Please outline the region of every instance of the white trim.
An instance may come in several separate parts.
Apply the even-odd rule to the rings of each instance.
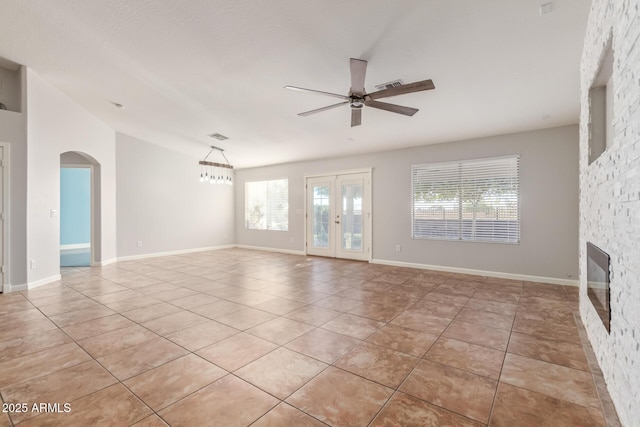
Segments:
[[[256,250],[268,252],[274,252],[288,254],[305,256],[306,255],[305,251],[291,250],[274,248],[254,246],[248,245],[233,245],[232,247],[243,249]]]
[[[82,243],[80,244],[72,244],[60,245],[60,250],[67,250],[82,249],[86,249],[91,247],[91,243]]]
[[[30,281],[27,285],[28,290],[30,290],[47,284],[61,280],[61,276],[62,275],[59,274],[51,276],[31,282]]]
[[[28,290],[27,284],[12,285],[9,283],[5,283],[4,290],[5,295],[6,293],[19,292]]]
[[[2,173],[2,181],[3,185],[2,192],[2,210],[4,214],[3,228],[2,231],[4,237],[2,243],[2,258],[0,262],[4,269],[3,277],[0,280],[0,291],[5,292],[12,292],[13,288],[25,286],[27,285],[18,285],[12,286],[8,283],[10,276],[10,265],[11,261],[10,246],[10,238],[11,228],[9,227],[10,221],[10,175],[10,153],[11,143],[0,142],[3,152],[1,161],[3,162]]]
[[[116,261],[123,261],[134,260],[166,256],[186,254],[191,253],[208,251],[215,250],[228,249],[236,247],[236,246],[232,244],[230,245],[226,245],[207,247],[188,249],[172,251],[161,252],[145,254],[128,256],[121,257],[117,257]],[[110,260],[106,262],[108,263],[115,262]],[[101,265],[105,265],[104,260]]]
[[[366,168],[354,169],[338,171],[333,171],[322,173],[309,174],[304,176],[306,182],[306,178],[322,177],[326,176],[343,175],[351,174],[368,173],[372,174],[373,167]]]
[[[106,260],[102,261],[98,261],[92,264],[91,267],[100,267],[108,265],[114,263],[118,261],[118,258],[113,258]]]
[[[304,175],[304,237],[303,241],[304,247],[303,254],[308,256],[308,242],[307,238],[308,230],[308,220],[308,180],[314,178],[327,178],[332,177],[336,183],[338,176],[356,174],[367,174],[367,179],[363,186],[367,189],[369,194],[367,208],[368,222],[366,233],[368,234],[367,251],[368,255],[366,261],[372,262],[373,258],[373,190],[372,186],[373,182],[373,167],[364,168],[308,175]],[[340,258],[334,255],[335,259],[350,259],[348,258]]]
[[[404,262],[388,260],[374,259],[370,263],[377,264],[422,269],[438,271],[458,273],[508,279],[547,283],[568,286],[579,286],[578,280],[573,280],[556,278],[539,276],[526,275],[510,273],[461,268],[456,267],[440,266],[416,263]]]

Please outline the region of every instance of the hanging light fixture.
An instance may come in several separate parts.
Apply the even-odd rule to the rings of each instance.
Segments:
[[[210,146],[211,149],[203,160],[199,161],[200,168],[200,182],[232,185],[233,182],[232,175],[233,166],[229,162],[224,153],[224,149],[214,146]],[[208,160],[209,157],[214,151],[219,152],[225,163],[214,162]]]

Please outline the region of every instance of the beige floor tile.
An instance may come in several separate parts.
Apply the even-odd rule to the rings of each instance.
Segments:
[[[600,404],[591,373],[525,357],[507,353],[500,381],[556,398],[585,406],[600,408]]]
[[[331,364],[354,347],[361,343],[361,341],[347,336],[319,328],[313,330],[286,344],[286,347],[293,350],[329,364]]]
[[[585,371],[589,371],[589,366],[582,346],[575,344],[547,340],[533,336],[513,332],[509,341],[508,352],[514,354],[544,361],[568,367]]]
[[[184,355],[188,351],[163,338],[156,338],[156,339],[144,342],[135,346],[102,357],[97,360],[117,378],[122,381]]]
[[[160,303],[122,312],[121,315],[137,323],[141,323],[161,317],[183,311],[182,309],[173,305],[168,303],[160,302]]]
[[[279,401],[275,398],[242,380],[232,375],[227,376],[207,386],[195,393],[161,411],[159,415],[173,427],[188,426],[247,426],[277,405]]]
[[[154,414],[137,422],[137,423],[131,425],[131,427],[167,427],[168,425],[158,416]]]
[[[68,326],[111,315],[116,313],[112,310],[102,306],[97,308],[83,309],[52,316],[48,317],[61,328]]]
[[[370,425],[372,427],[383,427],[396,426],[401,427],[439,427],[443,426],[460,427],[482,427],[484,424],[476,422],[406,394],[399,392],[394,396]]]
[[[72,338],[77,341],[119,329],[135,325],[132,321],[119,314],[113,314],[108,316],[95,319],[61,328],[62,330]]]
[[[422,357],[431,346],[437,339],[438,335],[431,334],[418,331],[392,324],[388,324],[369,337],[366,341],[377,345],[385,347],[418,357]]]
[[[435,335],[439,335],[444,331],[451,321],[451,319],[434,316],[417,311],[407,310],[392,321],[391,324]]]
[[[510,331],[495,328],[479,324],[465,322],[455,319],[443,333],[443,336],[454,339],[491,348],[498,350],[505,351],[509,341]]]
[[[464,307],[458,314],[455,319],[455,320],[482,325],[505,330],[510,331],[512,327],[514,319],[513,315],[500,314],[487,311]]]
[[[277,297],[262,303],[253,306],[253,308],[269,312],[270,313],[281,316],[291,312],[300,308],[306,305],[306,303],[289,299]]]
[[[220,300],[213,303],[203,305],[191,308],[190,311],[210,319],[214,319],[243,309],[247,307],[245,306],[228,301],[224,300]]]
[[[287,399],[287,403],[316,418],[330,425],[339,426],[363,426],[369,423],[390,397],[393,391],[386,387],[337,368],[329,367]]]
[[[600,410],[592,407],[587,407],[551,397],[500,382],[498,388],[490,425],[497,427],[510,427],[514,426],[529,427],[585,426],[594,427],[603,427],[607,425]]]
[[[272,351],[279,346],[277,345],[246,333],[240,333],[235,335],[197,351],[196,354],[223,368],[228,371],[233,371]]]
[[[246,332],[276,344],[283,345],[292,340],[315,328],[313,326],[308,324],[285,318],[280,317],[269,321],[255,327],[246,330]]]
[[[496,381],[454,368],[429,361],[422,360],[398,390],[438,406],[473,419],[487,424],[497,386]]]
[[[281,403],[259,419],[251,427],[281,427],[285,426],[306,427],[323,427],[327,425],[319,421],[285,403]]]
[[[457,340],[442,337],[437,340],[423,358],[449,366],[464,370],[468,372],[498,380],[505,355],[505,352]]]
[[[187,309],[213,303],[221,300],[216,297],[206,294],[198,293],[193,295],[171,300],[171,304]]]
[[[70,413],[45,413],[30,419],[20,425],[29,427],[58,426],[62,425],[69,426],[109,425],[118,426],[130,425],[151,415],[151,411],[135,396],[120,384],[116,384],[70,403]]]
[[[367,303],[362,303],[347,312],[350,314],[382,322],[388,322],[404,311],[404,307],[399,305],[379,303],[373,303],[365,302]]]
[[[158,335],[139,325],[131,326],[88,338],[77,342],[83,348],[94,358],[99,358],[143,343],[158,338]]]
[[[358,339],[363,340],[371,335],[384,325],[385,323],[348,314],[342,314],[342,315],[328,322],[321,326],[322,328]]]
[[[279,348],[235,371],[235,375],[279,398],[284,399],[298,389],[328,366],[327,364],[285,348]]]
[[[55,329],[5,341],[0,343],[0,362],[4,362],[54,347],[73,342],[70,338],[59,329]]]
[[[227,372],[220,368],[193,354],[188,354],[158,367],[152,369],[125,381],[124,384],[155,411],[158,411],[224,376]]]
[[[250,308],[246,308],[241,310],[215,318],[219,322],[240,330],[246,330],[276,318],[277,316],[263,311]]]
[[[0,319],[0,324],[2,324],[2,328],[0,330],[0,342],[6,341],[18,338],[36,334],[47,331],[56,330],[57,328],[56,324],[46,318],[34,318],[36,319],[22,320],[13,320],[9,322],[5,321],[7,319]]]
[[[186,328],[208,321],[208,319],[188,311],[181,311],[141,323],[143,326],[162,336],[167,336]]]
[[[114,384],[118,381],[96,362],[91,360],[14,386],[2,390],[3,399],[7,402],[27,403],[31,409],[34,404],[45,403],[68,403]],[[11,417],[14,423],[19,423],[38,414],[37,412],[27,411],[28,412],[12,413]]]
[[[208,321],[194,326],[183,329],[173,334],[166,336],[166,338],[191,351],[195,351],[227,338],[240,332],[238,330],[214,321]]]
[[[341,312],[320,307],[313,305],[308,305],[304,307],[287,314],[285,317],[316,326],[320,326],[325,323],[341,315]]]
[[[387,348],[368,343],[364,343],[351,350],[334,363],[334,366],[348,371],[391,388],[397,388],[421,359]]]
[[[0,377],[0,389],[2,389],[69,367],[85,362],[90,360],[90,356],[75,343],[69,343],[58,346],[5,361],[0,363],[0,371],[2,374]]]

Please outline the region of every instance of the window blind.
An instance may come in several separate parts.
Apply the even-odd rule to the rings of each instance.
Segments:
[[[288,231],[288,179],[284,179],[250,182],[245,183],[245,221],[247,229],[273,230]]]
[[[417,165],[412,165],[412,238],[418,238],[509,243],[519,243],[520,237],[519,182],[519,156],[503,157]]]

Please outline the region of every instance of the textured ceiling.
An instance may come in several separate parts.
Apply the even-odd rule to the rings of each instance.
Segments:
[[[228,159],[238,168],[383,150],[566,125],[579,122],[579,63],[590,2],[582,0],[554,0],[552,13],[540,16],[539,6],[547,0],[269,0],[20,0],[0,0],[0,56],[30,67],[117,131],[202,158],[211,144],[225,148]],[[351,128],[348,106],[301,118],[297,113],[335,103],[333,98],[285,90],[282,86],[291,85],[347,94],[350,85],[349,64],[350,57],[368,60],[366,88],[371,93],[375,85],[401,78],[405,83],[432,78],[437,89],[383,100],[421,109],[413,118],[365,107],[362,127]],[[217,131],[231,139],[221,142],[206,137]],[[114,109],[113,102],[125,105],[123,110]]]

